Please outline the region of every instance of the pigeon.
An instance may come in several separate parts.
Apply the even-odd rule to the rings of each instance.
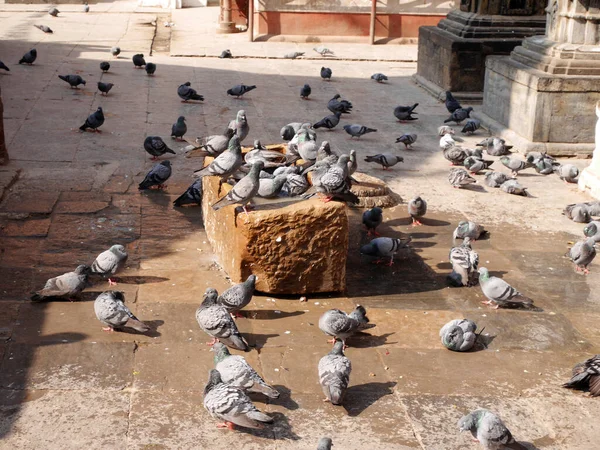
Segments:
[[[396,139],[395,143],[400,143],[404,144],[406,149],[411,148],[413,143],[416,142],[417,138],[417,134],[412,133],[414,134],[404,134]]]
[[[330,68],[322,67],[320,71],[320,75],[322,79],[329,81],[331,80],[332,75],[332,71]]]
[[[222,378],[218,370],[214,369],[210,371],[209,380],[204,390],[204,399],[203,403],[205,408],[212,417],[225,421],[224,425],[219,423],[218,427],[226,427],[232,430],[234,425],[249,428],[258,429],[263,428],[265,423],[269,424],[275,421],[271,417],[259,411],[242,389],[223,382]]]
[[[527,189],[521,185],[514,179],[509,179],[503,183],[500,187],[501,190],[507,193],[515,195],[527,196]]]
[[[591,216],[600,216],[600,201],[595,201],[597,202],[590,202],[584,203],[588,209],[589,212]]]
[[[69,272],[48,280],[47,281],[43,289],[33,294],[31,300],[35,302],[42,301],[54,298],[67,298],[72,301],[74,297],[78,295],[86,286],[88,282],[88,276],[90,272],[90,267],[86,265],[79,265],[73,272]]]
[[[311,93],[311,87],[307,84],[306,84],[301,88],[300,93],[300,97],[307,100]]]
[[[111,279],[111,275],[114,275],[124,267],[128,258],[128,254],[124,246],[119,244],[111,246],[109,249],[99,254],[92,264],[91,267],[91,274],[98,274],[105,278],[108,278],[109,286],[118,284]]]
[[[576,389],[590,392],[590,396],[595,397],[600,396],[600,355],[596,355],[593,357],[588,359],[582,363],[576,364],[572,371],[572,378],[566,383],[562,385],[563,388]]]
[[[369,235],[381,236],[376,231],[378,226],[382,223],[383,219],[382,213],[382,209],[378,207],[375,207],[364,212],[362,216],[362,222],[365,226]]]
[[[209,344],[212,345],[218,341],[234,349],[245,351],[249,351],[248,344],[239,332],[235,323],[224,306],[220,305],[217,300],[218,296],[217,291],[212,288],[208,288],[204,295],[203,301],[196,312],[196,319],[201,329],[208,334],[213,337],[213,342]]]
[[[372,75],[371,78],[379,83],[383,83],[384,81],[388,81],[388,77],[385,75],[381,73],[376,73]]]
[[[161,137],[157,136],[147,136],[144,141],[143,145],[146,152],[152,156],[151,160],[157,160],[159,156],[161,156],[167,153],[176,154],[176,152],[169,148],[162,139]]]
[[[348,166],[348,174],[349,176],[353,175],[356,171],[358,167],[358,163],[355,150],[351,150],[350,152]],[[359,182],[353,181],[357,183]]]
[[[203,149],[201,156],[217,156],[222,153],[228,148],[230,140],[234,136],[235,130],[228,128],[223,135],[214,135],[203,139],[199,138],[196,139],[196,143],[200,144],[198,148]]]
[[[344,125],[343,128],[351,137],[351,138],[355,137],[359,138],[365,134],[373,132],[377,132],[377,129],[371,128],[358,124],[351,124],[349,125]]]
[[[106,83],[99,81],[97,84],[98,89],[101,93],[101,95],[107,95],[114,85],[113,83]]]
[[[289,175],[285,174],[281,174],[271,178],[261,178],[259,181],[259,187],[258,191],[257,196],[263,198],[274,198],[278,197],[284,185],[287,181]]]
[[[111,332],[117,329],[121,329],[125,327],[132,328],[141,333],[147,332],[150,328],[136,317],[124,303],[124,296],[123,292],[115,291],[104,291],[96,299],[94,303],[94,309],[96,316],[101,323],[106,326],[102,330]]]
[[[77,75],[58,75],[59,78],[69,84],[71,88],[76,88],[81,84],[86,85],[86,82],[81,76]]]
[[[218,210],[226,206],[237,204],[241,204],[246,215],[248,218],[248,214],[246,206],[253,198],[257,194],[259,186],[259,175],[264,166],[263,161],[258,161],[252,165],[249,173],[243,178],[224,196],[212,205],[213,210]]]
[[[193,182],[182,195],[177,198],[172,204],[176,207],[180,207],[186,205],[194,204],[200,206],[202,202],[202,180],[198,179]]]
[[[53,32],[53,30],[49,27],[45,25],[34,25],[35,27],[39,29],[45,33],[52,34]]]
[[[588,265],[592,262],[596,255],[595,240],[592,236],[578,241],[569,251],[566,255],[575,265],[576,272],[582,272],[587,275],[589,274]]]
[[[518,172],[527,168],[532,167],[532,164],[522,160],[506,156],[502,156],[504,157],[499,158],[500,162],[506,167],[510,169],[512,174],[513,178],[517,178]]]
[[[494,172],[488,172],[485,177],[485,181],[486,185],[490,187],[497,188],[501,186],[504,182],[508,180],[508,178],[505,174],[501,172],[497,172],[493,171]]]
[[[121,51],[120,47],[116,46],[115,46],[111,48],[111,53],[113,57],[117,57],[120,53]]]
[[[110,67],[110,63],[106,61],[102,61],[100,64],[100,67],[101,71],[105,73],[109,71]]]
[[[465,237],[461,245],[453,247],[450,251],[449,258],[452,268],[452,272],[448,275],[447,279],[450,285],[455,287],[470,286],[476,285],[478,282],[478,271],[479,255],[473,250],[472,250],[469,237]]]
[[[145,70],[148,76],[149,75],[154,75],[155,72],[157,67],[156,64],[150,62],[145,65]]]
[[[444,121],[444,123],[454,122],[457,124],[461,123],[461,122],[470,117],[470,112],[474,110],[471,106],[466,108],[460,108],[454,111],[449,118]]]
[[[595,242],[600,242],[600,221],[594,221],[590,222],[584,227],[583,232],[586,237],[588,237],[593,238]]]
[[[340,112],[343,114],[350,114],[353,107],[352,102],[345,100],[338,100],[342,97],[337,93],[333,98],[329,100],[327,107],[331,112],[335,114],[335,113]]]
[[[209,176],[218,176],[222,179],[226,179],[239,169],[244,161],[241,147],[238,136],[233,135],[229,141],[227,150],[216,157],[209,165],[194,173],[194,176],[200,177]]]
[[[514,146],[506,145],[505,140],[497,137],[491,137],[493,138],[488,138],[475,145],[484,147],[489,156],[499,156],[508,155],[512,152],[508,151]]]
[[[477,181],[469,175],[465,169],[461,168],[454,168],[450,170],[448,179],[451,185],[455,188],[460,188],[463,186],[470,184],[475,184]]]
[[[463,162],[464,167],[473,174],[476,174],[483,170],[487,169],[495,162],[490,160],[484,160],[475,156],[468,156]]]
[[[577,223],[587,223],[591,221],[591,216],[588,209],[587,205],[584,203],[577,204],[571,204],[567,205],[563,211],[563,215]]]
[[[473,348],[477,338],[477,334],[475,333],[477,326],[473,321],[466,319],[457,319],[449,322],[442,327],[439,333],[443,345],[450,350],[454,351],[463,352],[467,351]]]
[[[537,158],[530,154],[527,155],[527,161],[531,163],[536,171],[538,173],[546,175],[556,172],[554,171],[561,165],[553,157],[549,156],[544,153]]]
[[[34,48],[29,51],[29,52],[25,53],[21,59],[20,58],[19,64],[23,64],[24,63],[29,65],[33,64],[37,57],[37,50]]]
[[[456,142],[452,136],[452,134],[445,134],[441,136],[439,143],[440,149],[445,150],[457,146]]]
[[[357,204],[359,201],[358,197],[350,191],[350,181],[348,175],[348,169],[349,155],[342,155],[335,164],[329,168],[325,167],[314,172],[313,181],[313,186],[304,194],[304,198],[309,198],[318,192],[326,195],[323,201],[327,202],[335,198],[339,198],[345,201]]]
[[[52,7],[47,13],[53,17],[57,17],[60,12],[56,7]]]
[[[89,12],[90,8],[87,2],[84,5],[83,10],[85,13]]]
[[[579,174],[579,169],[575,165],[571,164],[564,164],[558,166],[554,168],[555,173],[559,176],[561,180],[563,180],[568,183],[577,183],[577,178]]]
[[[366,310],[362,305],[358,305],[349,315],[338,309],[331,309],[322,314],[319,320],[319,328],[326,334],[333,337],[329,342],[334,343],[339,339],[345,346],[345,341],[350,337],[357,332],[375,327],[375,324],[370,323],[366,314]]]
[[[234,97],[239,98],[248,92],[256,88],[256,85],[253,85],[249,86],[241,84],[242,85],[237,85],[232,88],[227,90],[227,94],[231,96],[236,96]]]
[[[497,308],[501,305],[506,306],[530,306],[533,304],[533,300],[525,296],[515,289],[502,279],[496,277],[490,276],[487,268],[482,267],[478,270],[479,274],[479,281],[483,294],[489,300],[486,302],[481,302],[489,305],[495,304],[495,308]]]
[[[446,96],[445,105],[449,113],[453,113],[455,111],[459,109],[463,109],[459,102],[455,99],[450,91],[446,91],[445,94]]]
[[[228,128],[232,129],[235,133],[239,139],[240,143],[246,138],[249,132],[249,127],[245,110],[239,110],[236,116],[236,118],[229,122]]]
[[[318,53],[322,56],[326,56],[329,55],[334,56],[334,52],[332,51],[328,48],[323,46],[321,46],[313,48],[314,51]]]
[[[146,62],[143,54],[135,54],[132,58],[133,63],[135,68],[139,69],[141,67],[146,65]]]
[[[298,122],[294,122],[286,125],[281,129],[280,134],[281,138],[285,141],[291,141],[299,130],[302,124]]]
[[[189,81],[179,86],[177,91],[178,95],[182,100],[183,102],[187,102],[191,100],[200,101],[204,101],[204,96],[197,94],[196,90],[190,87],[191,83]]]
[[[443,136],[448,134],[453,135],[455,134],[455,130],[452,127],[445,125],[438,127],[438,134],[439,136]]]
[[[248,305],[252,298],[255,289],[256,277],[255,275],[249,275],[246,281],[235,285],[222,293],[217,300],[228,312],[233,314],[236,313]]]
[[[345,346],[341,340],[336,339],[332,350],[326,355],[320,359],[318,366],[319,380],[325,397],[324,401],[330,402],[334,405],[341,405],[344,399],[345,394],[348,387],[351,370],[352,369],[350,360],[344,354],[343,347]]]
[[[0,62],[0,69],[7,71],[11,71],[10,70],[1,60]]]
[[[304,55],[304,52],[289,52],[291,53],[287,53],[282,57],[285,59],[295,59]]]
[[[292,173],[286,175],[287,178],[282,188],[281,192],[286,195],[290,197],[295,197],[304,194],[310,187],[309,183],[304,176],[299,174]]]
[[[340,119],[342,112],[337,112],[332,115],[329,115],[317,122],[313,124],[313,129],[326,128],[330,131],[332,129],[339,124]]]
[[[224,50],[223,50],[219,57],[219,58],[224,59],[233,58],[233,56],[230,50],[228,49]]]
[[[187,126],[185,122],[185,117],[183,116],[179,116],[176,122],[172,125],[171,138],[175,138],[177,140],[183,140],[183,136],[186,134],[187,130]]]
[[[481,126],[481,124],[479,120],[475,119],[468,119],[461,132],[464,134],[470,134],[470,135],[474,134],[476,130],[478,130]]]
[[[408,247],[411,240],[410,237],[403,241],[402,239],[385,237],[379,237],[374,239],[369,243],[360,248],[360,253],[369,256],[375,256],[381,258],[373,262],[377,264],[384,262],[384,258],[390,258],[387,265],[392,267],[394,255],[402,248]]]
[[[97,132],[101,131],[97,129],[102,126],[104,122],[104,116],[102,108],[98,107],[96,111],[90,115],[88,117],[83,125],[79,128],[81,131],[85,131],[89,128]]]
[[[409,121],[414,120],[418,120],[418,118],[411,116],[414,114],[418,114],[413,110],[420,104],[416,103],[412,106],[397,106],[394,110],[394,116],[401,122]]]
[[[171,165],[170,161],[166,160],[157,164],[148,172],[143,181],[139,184],[138,189],[141,190],[149,189],[154,186],[157,186],[158,189],[162,189],[165,187],[164,184],[168,179],[171,175]]]
[[[220,342],[216,342],[213,346],[215,368],[219,373],[223,382],[227,384],[241,389],[245,392],[249,392],[260,393],[270,398],[277,398],[281,395],[276,389],[266,383],[260,376],[241,355],[231,355],[227,347]]]
[[[451,165],[463,165],[464,162],[468,155],[467,151],[461,147],[453,146],[449,146],[443,150],[443,154],[446,159],[450,161]]]
[[[481,408],[466,415],[459,420],[458,424],[460,432],[469,431],[476,440],[480,442],[485,450],[498,450],[502,449],[521,450],[527,450],[527,448],[516,441],[508,429],[497,415],[487,410]]]
[[[331,450],[332,445],[333,447],[332,439],[327,437],[324,437],[319,440],[317,450]]]
[[[475,241],[488,233],[483,226],[471,221],[460,221],[457,226],[453,233],[453,239],[464,239],[468,238],[471,240]]]
[[[408,202],[408,212],[412,219],[412,226],[417,226],[422,224],[418,219],[422,217],[426,214],[427,210],[427,202],[418,196]]]

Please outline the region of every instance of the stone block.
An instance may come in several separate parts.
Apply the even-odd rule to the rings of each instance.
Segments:
[[[2,236],[19,237],[44,237],[47,235],[50,224],[50,219],[42,219],[38,220],[11,220],[6,223],[1,232]]]

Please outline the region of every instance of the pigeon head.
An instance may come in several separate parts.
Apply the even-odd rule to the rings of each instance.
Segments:
[[[248,119],[246,119],[246,114],[244,110],[239,110],[237,114],[237,120],[243,122],[244,122]]]
[[[587,237],[591,237],[595,236],[598,232],[598,227],[596,223],[591,223],[587,225],[586,225],[583,230],[585,236]]]
[[[84,85],[86,85],[86,81],[82,79],[81,83]]]
[[[204,395],[205,395],[209,392],[215,387],[223,382],[220,374],[216,369],[212,369],[209,373],[209,379],[205,387],[204,391]]]
[[[471,413],[464,416],[459,420],[458,425],[460,432],[469,431],[476,429],[477,423],[474,413]]]
[[[334,99],[336,100],[340,98],[342,96],[339,94],[335,94],[333,98]],[[322,68],[323,71],[325,68]]]
[[[202,305],[205,306],[210,306],[216,304],[218,295],[216,289],[212,288],[207,288],[203,297],[203,300]]]
[[[246,283],[248,283],[254,285],[258,278],[256,275],[252,274],[250,275],[249,275],[246,281]],[[286,176],[287,178],[287,175]]]
[[[120,254],[126,254],[125,246],[118,244],[115,245],[111,246],[109,250],[113,253]]]
[[[78,265],[74,272],[79,275],[87,274],[91,273],[91,269],[90,266],[86,265]]]
[[[216,342],[211,349],[215,354],[214,355],[214,361],[215,365],[217,364],[226,358],[231,355],[228,349],[225,345],[220,342]]]
[[[102,107],[98,107],[97,110],[97,112],[103,113],[103,111]]]
[[[382,209],[379,207],[375,207],[370,210],[371,211],[371,215],[376,218],[381,216],[382,214]]]
[[[166,167],[170,168],[171,166],[171,162],[168,160],[164,160],[166,161],[162,161],[160,164]]]
[[[489,278],[489,272],[487,268],[483,267],[482,267],[478,269],[478,271],[480,280],[487,281]]]
[[[338,160],[338,165],[341,166],[347,165],[348,161],[349,163],[350,158],[348,155],[344,154],[345,155],[341,155]]]
[[[188,81],[183,84],[186,86],[191,86],[191,82]]]
[[[179,116],[177,120],[177,122],[185,122],[185,117],[183,116]]]
[[[31,55],[36,56],[37,54],[37,50],[34,48],[30,50]]]

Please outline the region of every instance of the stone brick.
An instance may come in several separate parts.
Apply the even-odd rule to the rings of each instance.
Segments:
[[[38,220],[14,220],[8,221],[1,231],[0,234],[4,236],[21,237],[44,237],[47,235],[50,224],[50,219],[40,219]]]
[[[0,207],[0,211],[13,212],[24,212],[42,214],[50,214],[52,211],[58,199],[60,193],[57,191],[49,191],[27,192],[13,191],[8,197],[4,204]]]

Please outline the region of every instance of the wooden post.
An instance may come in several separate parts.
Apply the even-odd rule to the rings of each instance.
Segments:
[[[248,0],[248,32],[249,42],[253,42],[254,26],[254,0]]]
[[[370,45],[374,45],[375,39],[375,34],[376,16],[377,0],[372,0],[371,10],[370,21],[370,26],[369,41]]]

